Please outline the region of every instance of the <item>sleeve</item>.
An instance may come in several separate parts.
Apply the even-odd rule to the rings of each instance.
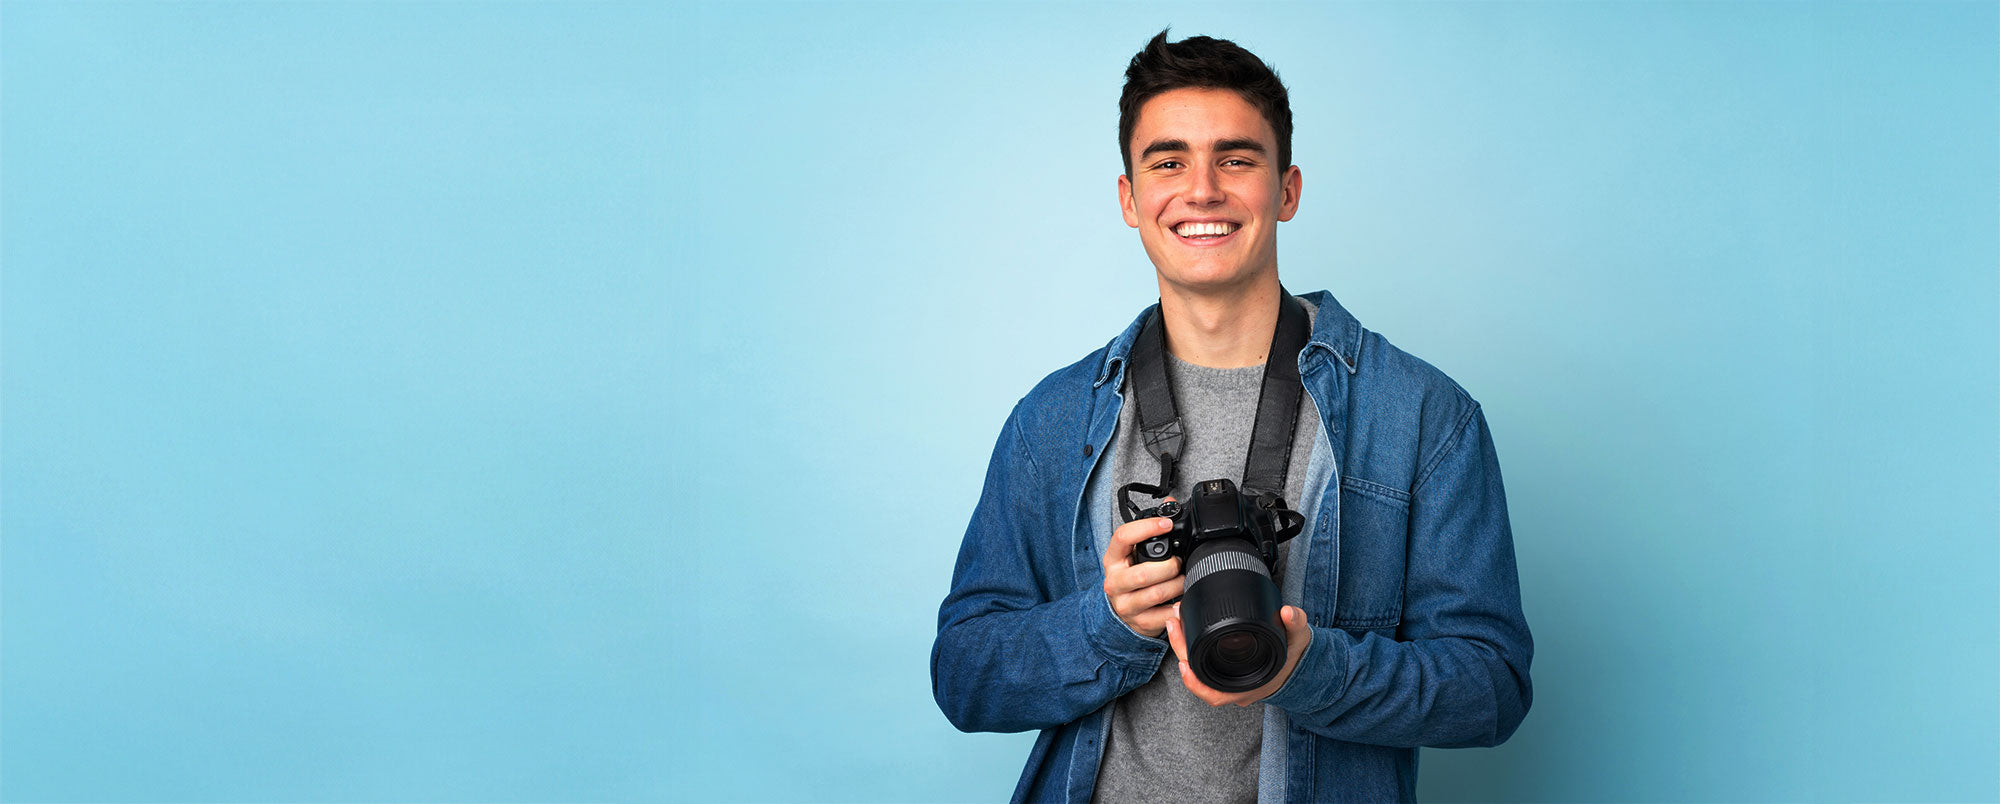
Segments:
[[[934,698],[948,719],[962,731],[1012,732],[1051,728],[1081,717],[1143,683],[1158,671],[1168,643],[1136,633],[1112,613],[1102,586],[1074,591],[1071,521],[1052,521],[1049,512],[1064,508],[1043,501],[1059,491],[1039,477],[1020,432],[1017,409],[1003,429],[990,462],[982,495],[963,539],[950,589],[941,607],[931,661]]]
[[[1497,459],[1482,411],[1474,405],[1431,469],[1418,480],[1411,505],[1403,623],[1395,639],[1373,631],[1359,636],[1339,628],[1317,627],[1291,678],[1266,701],[1287,711],[1293,722],[1326,737],[1351,742],[1401,747],[1467,747],[1496,745],[1506,740],[1522,722],[1533,698],[1529,674],[1533,645],[1521,608],[1511,533]]]

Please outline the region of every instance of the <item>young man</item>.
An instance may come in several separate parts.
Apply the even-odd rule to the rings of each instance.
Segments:
[[[1418,746],[1491,746],[1508,739],[1529,709],[1531,640],[1520,606],[1511,536],[1495,452],[1479,405],[1444,374],[1369,332],[1324,291],[1293,298],[1279,286],[1276,229],[1297,210],[1303,179],[1290,159],[1291,115],[1285,88],[1262,60],[1230,42],[1200,36],[1169,44],[1164,31],[1131,60],[1121,101],[1120,206],[1155,266],[1160,301],[1105,347],[1044,379],[1017,405],[1002,430],[942,608],[931,664],[936,701],[954,725],[965,731],[1040,731],[1013,800],[1412,800]],[[1187,587],[1180,559],[1133,562],[1133,547],[1171,528],[1163,516],[1122,520],[1115,492],[1128,483],[1158,484],[1181,501],[1199,481],[1224,477],[1243,487],[1253,436],[1269,432],[1261,473],[1304,518],[1271,571],[1282,596],[1283,664],[1267,684],[1235,694],[1213,689],[1192,671],[1176,601]],[[1301,394],[1289,449],[1259,421],[1267,361],[1295,361]],[[1148,388],[1170,394],[1181,424],[1165,441],[1148,398]],[[1304,346],[1279,354],[1288,321]],[[1164,366],[1165,384],[1147,378],[1147,361]]]

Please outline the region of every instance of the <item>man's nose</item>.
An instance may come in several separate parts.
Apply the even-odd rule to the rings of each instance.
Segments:
[[[1223,196],[1219,186],[1219,177],[1213,165],[1202,166],[1198,165],[1191,172],[1190,178],[1192,183],[1189,193],[1189,202],[1196,205],[1209,205],[1220,202]]]

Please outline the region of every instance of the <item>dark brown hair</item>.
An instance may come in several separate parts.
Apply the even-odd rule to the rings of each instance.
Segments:
[[[1291,166],[1292,117],[1287,91],[1275,72],[1258,57],[1231,41],[1195,35],[1174,44],[1166,41],[1168,30],[1163,30],[1130,60],[1120,101],[1119,145],[1126,175],[1132,175],[1131,139],[1141,107],[1149,100],[1168,91],[1185,88],[1224,89],[1235,91],[1262,114],[1276,135],[1278,167],[1281,171]]]

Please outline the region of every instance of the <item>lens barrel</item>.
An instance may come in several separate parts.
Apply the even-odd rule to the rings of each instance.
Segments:
[[[1200,681],[1215,690],[1234,693],[1253,690],[1273,680],[1282,669],[1286,654],[1285,634],[1277,624],[1281,602],[1279,592],[1255,546],[1248,539],[1226,538],[1202,542],[1189,557],[1180,614],[1185,631],[1192,671]]]

